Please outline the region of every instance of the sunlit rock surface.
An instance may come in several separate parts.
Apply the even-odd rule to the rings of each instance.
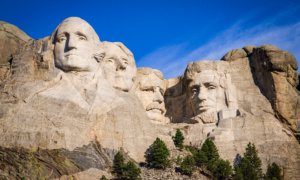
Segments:
[[[5,23],[7,22],[0,21],[0,83],[6,80],[10,75],[11,64],[12,62],[11,61],[17,50],[25,43],[32,40],[29,36],[28,36],[21,30],[17,27],[11,24]]]
[[[219,61],[200,61],[189,63],[185,73],[181,76],[166,80],[160,71],[149,68],[136,68],[133,55],[123,43],[101,42],[97,34],[89,24],[80,18],[68,18],[61,23],[50,36],[35,41],[24,35],[26,33],[13,31],[14,36],[4,36],[10,42],[20,35],[20,42],[0,46],[1,62],[8,63],[8,70],[0,82],[0,125],[1,167],[6,166],[10,168],[0,168],[0,174],[10,178],[20,177],[37,178],[64,178],[75,177],[81,179],[98,179],[103,175],[111,178],[110,169],[114,155],[120,150],[130,159],[139,162],[145,161],[144,153],[158,136],[163,139],[170,149],[174,149],[172,138],[177,128],[181,129],[185,136],[185,145],[200,147],[207,137],[213,139],[219,150],[221,157],[227,159],[233,164],[244,152],[248,142],[254,143],[257,147],[265,169],[268,160],[276,162],[282,168],[286,179],[299,179],[300,169],[300,147],[297,139],[299,131],[299,91],[295,88],[299,87],[298,68],[296,59],[289,52],[270,45],[250,46],[230,51]],[[44,162],[56,161],[57,165],[50,163],[50,167],[40,163],[35,163],[29,168],[25,155],[35,159],[42,158]],[[4,154],[19,154],[23,155],[18,158],[9,158]],[[41,173],[37,174],[32,171],[37,166],[42,166]],[[67,169],[62,169],[61,163],[69,164]],[[19,172],[12,169],[21,167],[25,170]],[[52,154],[59,154],[62,159],[55,158]],[[1,28],[0,35],[7,31]],[[51,168],[57,169],[51,174]]]

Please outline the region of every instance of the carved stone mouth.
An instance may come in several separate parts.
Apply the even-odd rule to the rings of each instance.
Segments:
[[[214,107],[207,105],[200,105],[199,108],[200,111],[205,111],[209,109],[212,109]]]
[[[65,55],[65,57],[74,56],[76,56],[76,54],[69,54]]]
[[[162,109],[156,108],[149,108],[151,109],[147,109],[147,111],[157,112],[158,113],[162,114],[164,111]]]

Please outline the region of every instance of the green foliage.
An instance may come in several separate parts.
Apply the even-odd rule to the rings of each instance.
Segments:
[[[211,160],[207,162],[206,167],[208,171],[210,171],[211,174],[214,175],[212,174],[216,171],[217,167],[217,161],[215,160]]]
[[[195,166],[195,162],[193,156],[189,155],[188,156],[184,158],[180,165],[180,168],[183,174],[185,174],[191,176],[194,171],[196,170]]]
[[[198,151],[194,154],[194,158],[197,166],[206,166],[206,167],[215,178],[220,179],[228,179],[231,174],[233,173],[232,171],[232,167],[229,162],[228,160],[224,160],[219,158],[218,150],[213,141],[208,138],[207,138],[203,144],[201,149],[197,150]]]
[[[232,166],[231,166],[229,161],[227,159],[226,161],[222,159],[219,159],[215,161],[213,160],[211,160],[209,164],[212,164],[213,168],[212,166],[211,172],[215,178],[216,177],[218,179],[228,179],[231,174],[233,173],[232,170]]]
[[[151,144],[151,149],[148,151],[146,151],[145,155],[147,163],[151,165],[156,168],[161,169],[165,169],[165,168],[170,166],[171,165],[171,161],[169,159],[170,154],[168,149],[164,142],[161,139],[157,138],[156,139],[152,145]]]
[[[258,152],[253,142],[252,144],[249,142],[246,148],[246,152],[244,154],[244,158],[247,158],[255,170],[259,179],[260,178],[262,177],[262,169],[261,167],[262,163],[259,157],[258,156]]]
[[[176,164],[178,164],[178,165],[182,162],[182,158],[178,155],[177,157]]]
[[[182,132],[178,129],[176,131],[175,137],[173,137],[173,140],[176,147],[180,148],[181,151],[183,149],[183,145],[184,137]]]
[[[194,155],[197,151],[198,149],[196,147],[190,146],[185,146],[185,148],[188,152],[189,151]]]
[[[133,161],[129,161],[129,162],[125,164],[124,169],[124,174],[123,179],[130,180],[138,180],[142,178],[140,178],[141,170],[141,169],[137,167]]]
[[[117,177],[121,177],[123,176],[124,168],[124,160],[125,160],[122,153],[120,151],[115,155],[113,165],[113,173],[116,174]]]
[[[207,138],[203,144],[201,149],[204,153],[208,160],[208,161],[212,160],[216,160],[219,159],[218,149],[217,148],[214,143],[211,139]]]
[[[198,167],[203,166],[208,162],[208,159],[205,154],[201,149],[198,149],[194,154],[194,158],[195,162]]]
[[[125,159],[123,156],[123,155],[120,151],[115,155],[113,165],[113,173],[117,175],[116,176],[123,179],[132,180],[136,180],[140,179],[141,169],[137,167],[133,161],[130,161],[125,164],[125,162],[124,164]],[[101,180],[105,180],[107,178],[104,176],[102,176]]]
[[[259,175],[252,164],[251,163],[248,159],[249,158],[244,157],[242,160],[240,170],[241,168],[241,172],[243,176],[243,179],[245,180],[257,180],[259,179]]]
[[[233,179],[236,180],[243,180],[243,175],[240,167],[239,166],[235,166],[235,173]]]
[[[244,153],[244,157],[239,165],[235,167],[235,172],[234,179],[237,180],[243,179],[244,180],[254,180],[261,179],[262,177],[262,171],[261,164],[262,164],[260,159],[258,156],[258,152],[254,144],[249,142],[246,148],[246,152]]]
[[[102,177],[101,176],[100,180],[108,180],[103,174]]]
[[[274,180],[272,179],[279,180],[283,180],[283,176],[281,174],[281,170],[279,166],[274,162],[273,161],[272,166],[269,162],[268,164],[267,171],[264,177],[264,179],[269,180]]]

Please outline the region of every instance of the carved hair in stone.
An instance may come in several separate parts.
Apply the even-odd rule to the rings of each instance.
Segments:
[[[104,78],[116,89],[127,92],[131,90],[133,86],[136,76],[136,68],[135,61],[133,55],[130,50],[121,43],[119,42],[103,42],[104,47],[106,52],[103,61],[102,66],[102,70]]]
[[[189,63],[187,68],[185,72],[185,84],[187,92],[186,96],[187,98],[187,112],[188,116],[197,121],[201,121],[204,123],[214,123],[218,121],[218,113],[220,110],[227,109],[235,108],[234,101],[229,89],[234,89],[229,74],[227,74],[225,70],[217,69],[220,67],[216,64],[219,62],[207,61],[202,61]]]
[[[51,41],[54,45],[54,54],[55,66],[60,69],[64,71],[85,71],[90,72],[94,71],[98,68],[100,64],[99,62],[104,55],[104,51],[101,45],[100,39],[92,27],[85,21],[80,18],[76,17],[70,17],[61,22],[52,34],[50,38]]]
[[[164,95],[166,88],[166,82],[161,72],[155,69],[147,68],[138,68],[137,75],[137,86],[135,90],[135,92],[140,99],[146,111],[146,112],[152,123],[159,124],[163,124],[167,123],[165,118],[164,115],[166,110],[165,108],[164,99]]]

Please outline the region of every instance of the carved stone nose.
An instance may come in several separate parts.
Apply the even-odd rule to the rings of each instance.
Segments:
[[[164,99],[162,95],[159,90],[160,89],[155,89],[154,93],[154,97],[153,101],[157,102],[162,103]]]
[[[125,61],[124,63],[121,59],[121,62],[120,60],[117,66],[117,71],[121,70],[125,70],[127,66],[125,63]]]
[[[207,98],[207,96],[206,92],[205,92],[202,90],[201,89],[198,95],[198,99],[201,101],[205,101]]]
[[[76,38],[70,35],[68,38],[68,45],[67,43],[68,47],[67,47],[69,50],[77,48],[76,47],[77,42]]]

